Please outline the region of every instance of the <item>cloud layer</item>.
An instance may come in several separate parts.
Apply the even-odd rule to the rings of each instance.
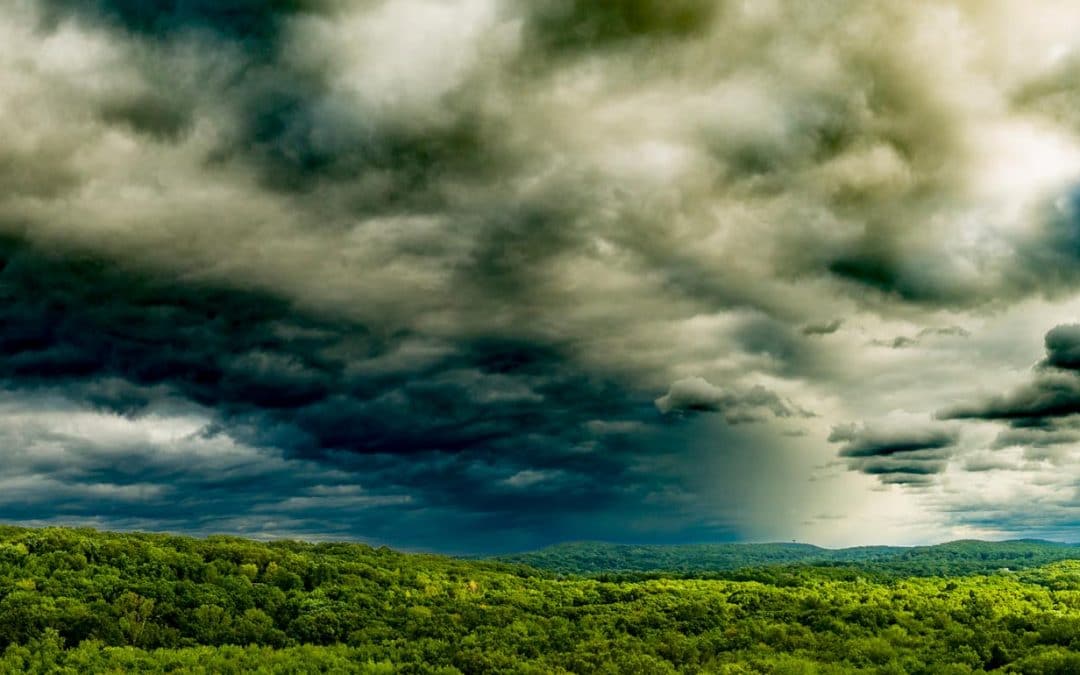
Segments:
[[[1069,457],[1080,400],[1078,311],[1080,221],[1077,10],[1070,3],[806,2],[419,0],[143,3],[125,0],[20,0],[0,8],[0,385],[18,413],[0,425],[12,466],[2,476],[32,509],[0,504],[0,516],[16,520],[89,519],[104,525],[368,538],[430,548],[476,550],[585,537],[642,540],[799,538],[850,544],[885,531],[889,542],[1034,531],[1042,470]],[[243,489],[215,487],[213,467],[238,453],[269,468],[242,476]],[[974,502],[977,480],[1000,481],[996,517]],[[177,453],[207,464],[197,477],[169,464]],[[188,505],[189,519],[154,520],[164,504]],[[1071,513],[1069,487],[1055,482],[1054,513]],[[76,433],[57,430],[67,413],[95,421]],[[1059,323],[1046,337],[1046,358],[1029,372],[1039,334]],[[62,459],[38,465],[30,448],[48,448]],[[107,470],[109,452],[140,471]],[[156,433],[188,419],[182,440]]]

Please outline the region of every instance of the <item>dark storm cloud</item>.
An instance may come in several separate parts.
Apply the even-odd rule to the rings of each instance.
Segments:
[[[886,457],[894,455],[946,448],[955,444],[958,437],[956,430],[935,427],[884,429],[849,424],[833,428],[828,440],[834,443],[844,443],[839,456],[856,458],[873,457]]]
[[[813,363],[812,352],[792,327],[780,321],[764,317],[756,317],[742,323],[734,333],[734,337],[744,350],[750,353],[767,357],[776,364],[778,370],[798,370],[802,367],[808,367]]]
[[[694,0],[600,3],[557,1],[504,6],[498,16],[520,30],[520,49],[507,48],[506,73],[486,66],[467,69],[419,106],[389,105],[408,96],[364,82],[365,71],[351,73],[349,56],[335,54],[316,40],[350,19],[387,10],[385,3],[344,4],[295,0],[273,2],[192,0],[153,5],[126,0],[102,0],[86,3],[53,0],[44,4],[53,16],[76,16],[135,36],[157,59],[138,53],[147,91],[126,92],[101,103],[101,118],[167,141],[181,137],[197,120],[223,114],[228,119],[207,158],[215,162],[239,161],[262,178],[264,187],[285,193],[339,189],[331,214],[316,213],[304,225],[343,228],[359,215],[394,213],[447,213],[461,227],[488,234],[470,248],[479,263],[513,264],[514,254],[541,265],[592,240],[574,229],[609,212],[632,214],[634,206],[623,186],[604,186],[603,170],[583,166],[566,179],[588,181],[590,199],[572,199],[569,208],[518,216],[520,198],[501,200],[482,194],[472,213],[458,213],[463,193],[473,199],[499,181],[526,183],[544,173],[550,139],[527,111],[508,104],[555,83],[527,66],[554,65],[547,52],[576,51],[602,60],[610,48],[660,40],[672,54],[701,47],[696,38],[718,32],[731,39],[730,51],[754,71],[780,69],[779,79],[800,84],[782,97],[768,89],[772,76],[716,96],[721,103],[773,122],[758,134],[699,127],[738,116],[724,108],[702,120],[689,116],[682,125],[677,106],[655,126],[686,127],[694,138],[662,138],[660,144],[691,145],[715,135],[713,164],[736,186],[748,181],[745,207],[765,220],[789,220],[771,211],[786,209],[784,193],[809,193],[817,216],[833,223],[836,236],[820,237],[813,229],[777,236],[775,276],[837,277],[881,289],[886,297],[914,302],[978,305],[988,296],[1007,297],[1040,292],[1041,288],[1004,289],[960,279],[947,259],[934,257],[935,245],[917,246],[927,223],[951,204],[950,191],[964,178],[960,160],[941,162],[941,157],[959,146],[960,126],[932,86],[907,72],[908,64],[897,53],[878,53],[844,39],[835,46],[859,66],[851,73],[806,73],[806,82],[792,76],[761,47],[791,29],[815,43],[844,9],[814,12],[786,5],[755,20],[724,4]],[[711,307],[781,305],[752,283],[716,276],[717,266],[686,251],[663,251],[663,237],[637,236],[657,214],[644,211],[641,227],[622,227],[617,242],[653,267],[661,265],[671,289]],[[1034,252],[1060,250],[1076,227],[1067,223],[1052,226],[1029,243],[1005,242],[1022,250],[1023,271],[999,273],[1003,284],[1026,278],[1030,269],[1056,270]],[[224,75],[181,82],[160,64],[195,58],[176,49],[186,40],[212,55]],[[618,104],[625,75],[617,62],[596,61],[613,86],[598,88],[595,109]],[[694,75],[704,81],[735,79],[723,69]],[[524,232],[526,240],[506,257],[499,238],[518,240]],[[895,29],[913,29],[919,22],[898,11]],[[756,148],[749,162],[746,148],[730,145],[743,136]],[[567,193],[555,186],[541,195],[546,203]],[[600,151],[603,146],[575,143],[575,149]],[[565,110],[552,124],[567,123],[573,112]],[[307,34],[297,26],[327,25]],[[645,106],[641,118],[657,114]]]
[[[199,404],[212,406],[236,401],[270,409],[293,408],[323,397],[341,364],[318,354],[328,343],[326,336],[287,338],[289,331],[322,328],[308,318],[291,316],[286,302],[228,289],[178,285],[166,277],[126,272],[97,257],[46,254],[11,237],[0,243],[0,289],[5,299],[0,347],[5,356],[0,371],[13,381],[28,384],[115,377],[140,385],[168,385]],[[357,341],[364,342],[362,326],[356,330]]]
[[[589,0],[541,0],[529,4],[528,36],[544,49],[555,51],[585,52],[618,46],[636,40],[684,39],[706,34],[713,19],[720,13],[723,3],[706,0],[630,0],[618,2],[593,2]]]
[[[271,41],[276,37],[282,20],[292,15],[326,8],[330,3],[323,0],[169,0],[149,3],[139,0],[45,0],[43,4],[48,10],[46,17],[54,21],[65,15],[76,15],[85,19],[102,21],[135,33],[161,38],[192,30],[205,30],[229,39],[249,41],[259,44]]]
[[[62,394],[70,401],[142,420],[163,408],[194,404],[217,421],[202,432],[208,440],[228,438],[281,453],[278,463],[304,461],[307,472],[337,471],[381,490],[356,501],[362,508],[439,509],[459,519],[482,513],[501,513],[502,527],[517,526],[524,514],[542,511],[550,517],[596,509],[633,510],[635,495],[663,484],[663,477],[635,478],[628,473],[637,459],[653,451],[642,445],[631,455],[617,430],[659,420],[649,400],[614,381],[579,371],[554,347],[496,338],[459,342],[425,361],[394,359],[417,336],[374,333],[365,327],[305,313],[272,296],[196,283],[113,266],[93,257],[49,255],[11,238],[0,245],[0,353],[0,380],[8,391],[33,396]],[[131,518],[150,517],[167,500],[187,506],[192,519],[209,518],[214,510],[272,509],[255,492],[295,496],[291,509],[325,513],[329,506],[287,487],[291,468],[269,475],[215,471],[193,476],[190,483],[172,477],[179,468],[139,447],[128,447],[121,462],[115,453],[72,451],[56,466],[34,469],[70,481],[72,503],[52,502],[53,512],[76,516],[98,508],[79,496],[86,485],[115,486],[114,493],[140,495],[140,500],[116,501],[115,511]],[[760,389],[737,403],[741,415],[762,406],[787,415],[778,398]],[[45,507],[36,502],[21,510],[4,509],[8,517],[39,518]],[[375,499],[386,491],[409,495],[409,502]],[[237,491],[249,506],[229,505]]]
[[[226,288],[178,283],[173,279],[111,267],[99,259],[54,257],[12,239],[0,244],[0,289],[5,301],[0,313],[0,374],[15,387],[75,386],[112,379],[131,384],[132,400],[115,390],[114,408],[131,411],[149,387],[160,387],[236,421],[265,416],[267,433],[294,440],[293,451],[331,451],[401,454],[431,450],[450,452],[479,448],[526,433],[561,447],[585,440],[590,419],[616,421],[648,411],[648,398],[635,401],[613,383],[573,372],[555,348],[498,339],[463,342],[429,363],[406,363],[399,369],[385,367],[384,360],[416,336],[374,333],[363,326],[329,320],[297,311],[280,299]],[[85,391],[92,400],[111,402],[100,386]]]
[[[798,495],[806,478],[795,459],[832,453],[819,439],[830,424],[938,404],[960,385],[925,386],[959,371],[957,339],[985,308],[1023,312],[1019,299],[1068,297],[1077,287],[1076,252],[1074,73],[1043,51],[1074,38],[1053,32],[1070,20],[1027,22],[1020,5],[668,1],[500,0],[168,0],[29,0],[0,7],[0,234],[0,380],[13,396],[59,396],[76,408],[121,413],[133,424],[195,408],[204,421],[189,452],[228,453],[233,442],[278,467],[272,474],[173,477],[180,467],[154,458],[160,442],[131,443],[111,472],[103,448],[74,432],[57,440],[38,428],[33,436],[71,448],[72,476],[58,462],[20,474],[20,497],[55,489],[68,516],[93,517],[92,495],[113,491],[141,523],[178,494],[206,528],[235,492],[238,529],[279,519],[297,531],[346,532],[333,513],[388,541],[396,530],[435,545],[452,530],[522,537],[629,536],[629,520],[675,531],[735,535],[754,519],[754,536],[779,532],[780,506],[744,507],[751,481],[785,496]],[[863,428],[842,441],[844,461],[885,483],[929,486],[957,442],[918,426],[908,435]],[[1067,399],[1076,392],[1041,379],[1073,367],[1068,331],[1056,337],[1033,397]],[[1044,413],[1069,407],[1033,402],[1014,425],[1060,430]],[[708,448],[714,474],[686,470],[697,448]],[[970,367],[995,373],[995,354],[979,354]],[[25,518],[49,519],[47,500],[37,499]],[[903,350],[865,349],[875,336]],[[34,484],[35,470],[61,482]]]
[[[563,301],[544,297],[560,255],[592,239],[577,229],[598,206],[580,198],[588,186],[562,190],[554,201],[547,187],[533,199],[485,194],[502,166],[488,145],[501,139],[467,91],[452,88],[437,99],[438,118],[364,109],[366,91],[342,91],[340,62],[299,59],[284,24],[308,13],[309,5],[181,3],[152,10],[138,3],[104,2],[89,6],[57,2],[50,30],[64,31],[60,13],[123,35],[135,56],[130,81],[94,95],[98,119],[138,138],[137,148],[196,146],[196,165],[225,173],[238,166],[253,171],[261,189],[297,200],[305,230],[345,236],[368,229],[387,254],[365,252],[359,268],[381,269],[405,258],[415,269],[446,267],[452,274],[451,311],[476,312],[481,321],[427,335],[382,318],[372,322],[341,317],[348,312],[314,312],[238,277],[199,281],[207,268],[230,269],[230,263],[202,265],[176,254],[181,272],[148,258],[129,266],[123,242],[107,254],[10,237],[2,244],[4,307],[0,314],[1,375],[9,388],[20,392],[63,391],[78,402],[140,418],[165,401],[194,402],[213,419],[205,434],[281,450],[288,460],[314,460],[376,485],[401,488],[412,500],[389,508],[439,510],[446,522],[463,523],[487,513],[503,527],[539,527],[534,512],[548,520],[595,509],[632,513],[649,493],[680,490],[656,474],[631,476],[639,460],[664,451],[594,430],[646,424],[659,418],[651,402],[657,393],[574,361],[574,335],[549,341],[522,324],[519,331],[481,325],[485,312],[504,307],[527,318],[536,306],[561,308]],[[274,234],[296,236],[277,221],[259,222],[257,242],[236,241],[229,211],[214,215],[213,256],[218,262],[261,253]],[[796,410],[765,389],[751,389],[724,413],[734,423],[766,411],[785,416]],[[444,230],[398,243],[399,224],[356,223],[357,218],[419,213]],[[643,21],[680,20],[666,8],[643,6],[626,14],[628,34],[653,32]],[[166,481],[166,474],[97,475],[96,469],[79,478],[122,487]],[[407,316],[415,299],[390,279],[369,289]],[[460,213],[447,207],[447,183],[459,189],[481,188],[479,207]],[[202,479],[176,488],[204,494],[206,507],[191,514],[227,508],[210,481]],[[331,503],[297,495],[290,508],[324,518]],[[324,289],[332,296],[354,283],[347,268]],[[315,269],[273,275],[279,288]],[[267,196],[244,186],[238,202],[262,202]],[[142,519],[161,506],[160,499],[128,514]],[[266,479],[265,488],[296,493]],[[75,505],[64,503],[61,513],[78,514]],[[166,243],[189,244],[172,232]],[[393,531],[367,524],[378,535]],[[198,201],[184,196],[181,209]]]
[[[1038,225],[1030,231],[1011,235],[999,243],[1011,251],[1010,264],[974,278],[957,267],[957,262],[921,245],[915,245],[897,229],[900,223],[875,226],[873,236],[867,235],[827,263],[828,271],[839,278],[882,293],[879,299],[892,298],[919,305],[960,308],[977,308],[982,306],[1010,304],[1022,298],[1034,295],[1057,298],[1072,292],[1080,281],[1078,262],[1080,253],[1080,193],[1073,185],[1062,195],[1059,188],[1051,200],[1043,199],[1032,217]]]
[[[312,190],[325,182],[355,181],[353,200],[356,212],[429,211],[445,207],[440,190],[442,179],[479,180],[496,172],[502,161],[486,141],[485,122],[465,111],[455,111],[453,102],[448,102],[448,112],[458,115],[448,121],[413,129],[407,125],[353,118],[349,111],[350,101],[337,99],[321,87],[318,74],[300,73],[291,76],[276,70],[250,77],[238,93],[238,107],[243,126],[219,151],[217,157],[223,160],[238,156],[257,169],[269,188],[286,192]]]
[[[1005,394],[993,396],[971,403],[961,404],[944,409],[938,414],[941,419],[977,419],[1009,421],[1016,426],[1026,426],[1037,425],[1044,421],[1080,413],[1080,382],[1074,374],[1058,372],[1038,373],[1033,381]]]
[[[1080,370],[1080,325],[1074,324],[1059,325],[1048,332],[1045,337],[1045,343],[1047,354],[1044,362],[1046,366],[1070,370]]]
[[[1058,295],[1075,288],[1080,278],[1080,197],[1080,191],[1074,183],[1065,194],[1060,195],[1052,202],[1044,205],[1036,215],[1038,227],[1034,233],[1021,240],[1017,246],[1017,264],[1010,274],[1010,285],[1019,290],[1030,292],[1036,288],[1048,295]]]
[[[221,42],[226,75],[213,83],[234,118],[208,158],[215,162],[240,161],[261,176],[265,187],[285,193],[340,189],[350,218],[360,214],[446,211],[456,201],[452,188],[488,185],[500,176],[536,172],[527,151],[503,142],[503,134],[515,122],[487,104],[496,83],[486,71],[467,75],[432,100],[440,106],[438,114],[404,110],[391,115],[364,102],[379,92],[366,92],[361,80],[354,92],[340,89],[340,66],[283,29],[308,16],[333,23],[348,14],[340,4],[295,0],[267,3],[232,0],[223,4],[197,1],[154,6],[117,0],[81,3],[52,0],[53,14],[79,16],[162,42],[166,58],[172,42],[187,40]],[[808,249],[800,236],[787,254],[799,273],[832,274],[909,302],[965,306],[988,302],[988,294],[1012,298],[1043,291],[1060,292],[1073,282],[1063,277],[1071,267],[1057,252],[1068,249],[1076,227],[1072,216],[1052,217],[1039,235],[1014,243],[1021,266],[1002,275],[1003,289],[973,285],[954,274],[948,261],[911,245],[911,236],[904,234],[908,219],[884,210],[869,221],[861,238],[822,242]],[[524,65],[546,62],[527,48],[533,41],[548,50],[590,53],[644,39],[671,40],[678,44],[708,33],[716,19],[727,11],[715,3],[689,0],[671,4],[647,0],[599,4],[574,1],[534,3],[524,13],[524,49],[510,63]],[[894,161],[888,151],[863,157],[853,146],[862,135],[882,133],[882,146],[899,148],[916,185],[930,195],[947,193],[953,182],[948,170],[918,178],[918,171],[951,142],[935,104],[916,82],[884,80],[896,89],[877,93],[884,115],[895,115],[906,123],[869,125],[852,102],[827,101],[816,127],[797,135],[797,143],[813,145],[796,153],[802,162],[837,162],[869,170]],[[150,89],[103,102],[101,117],[165,140],[177,138],[210,110],[199,80],[180,82],[159,67],[145,74]],[[532,258],[553,242],[571,244],[582,240],[568,235],[581,213],[606,207],[592,199],[573,204],[574,212],[539,213],[533,225],[507,226],[508,218],[487,212],[460,217],[496,222],[475,250],[482,257],[504,237],[533,232],[518,248]],[[734,306],[747,303],[746,293],[715,281],[683,259],[670,281],[708,302]],[[782,183],[804,180],[787,166],[789,151],[768,144],[757,151],[770,157],[755,164],[778,165],[766,172]],[[846,212],[851,196],[837,186],[831,207]],[[891,72],[895,65],[862,55],[871,72]],[[745,150],[724,149],[723,163],[736,168]],[[864,187],[856,204],[873,196],[872,189],[885,190],[892,205],[891,184]],[[627,242],[642,255],[655,256],[650,240]],[[935,131],[918,134],[909,129],[918,122]],[[513,205],[484,205],[498,214]],[[317,57],[303,58],[304,49],[315,50]],[[922,198],[914,198],[916,211],[922,209]],[[530,220],[514,215],[512,223]]]
[[[930,483],[930,477],[944,471],[959,439],[958,430],[935,425],[920,427],[912,424],[882,427],[850,424],[834,427],[828,438],[831,443],[843,443],[838,454],[845,459],[849,469],[878,477],[885,484],[924,485]]]
[[[332,21],[341,15],[345,6],[328,0],[225,0],[180,0],[157,4],[130,0],[102,0],[86,3],[63,0],[48,0],[47,24],[72,16],[145,38],[138,67],[144,75],[145,91],[120,93],[101,103],[100,118],[166,141],[175,141],[199,119],[223,104],[234,114],[232,122],[206,160],[218,163],[240,160],[259,174],[269,189],[287,192],[314,190],[324,183],[352,182],[350,201],[356,213],[443,209],[439,182],[445,179],[480,181],[498,172],[502,160],[486,140],[489,129],[467,94],[450,92],[441,100],[445,107],[438,121],[424,121],[399,114],[395,120],[358,109],[357,101],[333,89],[329,81],[338,76],[328,64],[297,60],[283,28],[303,17],[320,17]],[[190,59],[190,47],[216,54],[201,79],[178,77],[168,63]],[[206,92],[208,84],[220,91]]]
[[[1080,325],[1059,325],[1045,335],[1046,357],[1035,367],[1031,381],[1020,386],[1009,392],[968,403],[961,403],[938,412],[940,419],[976,419],[1008,421],[1013,427],[1041,427],[1055,424],[1061,419],[1080,413],[1080,351]]]
[[[90,412],[69,399],[25,392],[0,394],[0,438],[7,448],[0,511],[4,518],[39,523],[59,522],[112,527],[203,532],[230,531],[265,537],[328,535],[362,537],[365,533],[349,529],[346,522],[331,524],[324,517],[331,510],[350,522],[386,519],[413,505],[413,497],[396,485],[361,486],[354,476],[316,462],[287,458],[279,449],[249,447],[223,435],[203,433],[201,411],[189,405],[168,410],[155,403],[150,414],[137,418]],[[312,517],[320,503],[323,508],[322,520]]]
[[[522,457],[537,448],[504,446],[502,457],[430,452],[408,456],[371,455],[333,462],[298,459],[274,448],[252,446],[200,427],[202,409],[155,405],[141,417],[122,417],[88,412],[69,400],[25,391],[16,396],[0,394],[0,441],[7,449],[4,474],[0,479],[0,516],[38,523],[78,523],[109,527],[180,530],[209,533],[227,531],[262,537],[298,536],[372,539],[397,545],[459,551],[500,551],[541,545],[567,536],[594,537],[618,523],[635,523],[642,503],[651,511],[679,505],[666,503],[663,495],[679,496],[678,483],[654,469],[644,476],[630,465],[631,457],[641,458],[642,447],[598,453],[579,450],[576,460],[558,462],[558,468],[545,468],[555,457]],[[688,512],[682,522],[672,521],[668,536],[689,536],[696,516]]]
[[[829,263],[828,270],[840,278],[858,283],[876,290],[893,293],[907,301],[933,301],[942,300],[941,295],[942,289],[937,288],[923,280],[906,274],[900,267],[900,263],[883,253],[871,250],[866,250],[844,255]]]
[[[806,328],[779,316],[772,316],[758,312],[751,312],[739,320],[730,332],[730,337],[736,347],[750,358],[761,371],[784,378],[813,378],[828,377],[830,373],[834,373],[837,366],[835,354],[825,340],[806,338],[811,337],[820,337],[829,333],[807,333]]]
[[[193,120],[193,111],[190,105],[157,92],[132,95],[127,98],[119,98],[105,102],[101,109],[102,119],[109,124],[126,125],[138,133],[142,133],[161,141],[176,141],[191,128]]]

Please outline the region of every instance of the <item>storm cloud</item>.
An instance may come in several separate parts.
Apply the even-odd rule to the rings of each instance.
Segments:
[[[1080,366],[1080,325],[1068,324],[1054,327],[1045,336],[1046,358],[1036,365],[1031,381],[1003,394],[995,395],[969,403],[964,403],[944,409],[938,415],[944,419],[972,419],[1005,420],[1017,427],[1043,426],[1064,418],[1080,413]]]
[[[1068,323],[1046,335],[1046,358],[1031,370],[1032,325],[1053,326],[1080,314],[1080,222],[1077,9],[1069,3],[869,3],[451,0],[133,1],[18,0],[0,8],[0,389],[7,500],[0,515],[9,520],[378,540],[433,549],[486,550],[574,538],[672,540],[799,538],[846,544],[883,531],[895,542],[991,533],[986,516],[963,518],[969,468],[1002,481],[1002,531],[1036,521],[1015,481],[1044,470],[1046,448],[1068,452],[1080,403],[1080,330]],[[796,532],[809,502],[817,512],[849,514]]]
[[[673,383],[666,394],[655,401],[656,407],[664,414],[672,412],[710,412],[721,413],[730,424],[759,421],[766,412],[778,417],[789,417],[797,415],[810,416],[808,412],[799,410],[783,400],[774,393],[758,385],[743,392],[729,391],[713,385],[701,377],[683,379]]]
[[[956,429],[936,425],[919,427],[908,424],[901,426],[873,426],[848,424],[834,427],[828,438],[829,442],[842,444],[838,454],[845,459],[849,469],[877,477],[885,484],[921,485],[930,483],[930,477],[944,471],[960,436]]]

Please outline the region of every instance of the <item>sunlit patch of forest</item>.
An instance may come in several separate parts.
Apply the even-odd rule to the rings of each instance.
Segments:
[[[1031,541],[997,545],[963,541],[891,566],[882,560],[759,563],[722,569],[631,572],[578,574],[511,563],[408,554],[358,544],[262,543],[234,538],[102,533],[89,530],[0,528],[0,671],[11,672],[572,673],[970,673],[975,672],[1080,673],[1080,560],[1045,561],[1075,550]]]

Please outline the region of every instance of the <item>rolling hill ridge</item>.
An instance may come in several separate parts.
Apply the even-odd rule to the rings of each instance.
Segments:
[[[994,572],[1003,568],[1024,569],[1058,561],[1080,558],[1080,545],[1038,540],[1025,539],[997,542],[962,540],[934,545],[909,547],[871,546],[831,549],[797,543],[664,545],[632,545],[595,542],[578,542],[559,544],[532,552],[500,556],[496,560],[523,564],[563,574],[662,573],[693,574],[729,572],[750,567],[795,565],[863,567],[877,572],[916,575],[964,574]]]

